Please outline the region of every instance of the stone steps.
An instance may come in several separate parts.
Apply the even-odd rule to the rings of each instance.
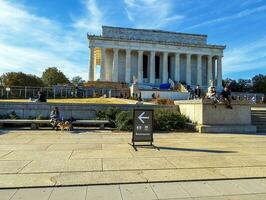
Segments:
[[[253,110],[252,109],[251,114],[252,125],[255,125],[257,128],[257,133],[266,133],[266,110]]]

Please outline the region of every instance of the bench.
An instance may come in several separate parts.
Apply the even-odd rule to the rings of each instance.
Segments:
[[[0,120],[0,127],[3,127],[4,124],[29,124],[31,125],[31,129],[35,129],[34,130],[38,129],[40,124],[50,124],[50,120],[40,120],[32,119],[34,120],[22,119],[17,119],[13,120],[9,119],[3,119],[5,120]],[[100,129],[104,129],[105,125],[109,123],[109,121],[107,120],[77,120],[72,122],[73,126],[78,124],[81,125],[99,125],[100,127]]]

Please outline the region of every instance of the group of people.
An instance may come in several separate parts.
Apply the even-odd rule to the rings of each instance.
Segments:
[[[227,106],[225,107],[232,109],[231,100],[232,99],[231,96],[230,88],[227,86],[225,86],[222,92],[218,95],[218,94],[215,87],[214,86],[210,86],[205,96],[202,95],[202,93],[201,89],[199,85],[198,84],[194,90],[193,91],[190,87],[188,90],[190,93],[190,99],[199,99],[204,98],[212,100],[213,103],[215,108],[217,107],[217,104],[223,103]]]
[[[220,94],[220,99],[219,96],[217,94],[216,90],[214,86],[212,86],[208,88],[208,91],[206,95],[207,99],[211,99],[213,102],[215,109],[216,107],[216,105],[220,103],[224,103],[225,104],[227,108],[232,109],[233,109],[233,108],[231,104],[231,94],[230,90],[228,86],[225,86],[223,90]]]

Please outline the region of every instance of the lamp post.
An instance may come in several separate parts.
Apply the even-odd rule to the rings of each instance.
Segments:
[[[11,87],[7,87],[6,89],[7,95],[7,99],[9,99],[9,93],[11,89],[9,88]]]

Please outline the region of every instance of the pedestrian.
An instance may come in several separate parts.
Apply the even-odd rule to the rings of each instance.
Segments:
[[[201,97],[201,90],[200,85],[197,85],[194,91],[194,98],[196,99],[200,99]]]
[[[139,91],[137,99],[139,100],[137,101],[142,101],[142,95],[140,91]]]

